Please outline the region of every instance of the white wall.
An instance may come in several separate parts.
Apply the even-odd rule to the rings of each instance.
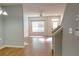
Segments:
[[[28,29],[29,31],[28,24],[28,18],[29,17],[25,16],[25,12],[23,18],[24,16],[24,37],[26,37],[30,34],[27,33],[29,33]]]
[[[6,8],[8,15],[9,16],[5,16],[4,21],[4,33],[5,45],[9,45],[12,46],[10,45],[15,46],[24,46],[24,38],[23,25],[23,14],[22,5],[16,5],[12,6],[7,6]]]
[[[75,26],[76,23],[75,22],[76,17],[74,16],[79,15],[79,4],[67,4],[67,6],[64,14],[63,23],[63,28],[64,26],[63,31],[63,36],[62,49],[62,55],[67,56],[79,56],[79,36],[75,36],[76,27],[78,27],[79,28],[76,24]],[[72,34],[69,34],[68,31],[69,28],[72,28],[73,32],[72,30]]]
[[[0,48],[4,46],[4,42],[3,35],[3,22],[2,15],[0,15]]]

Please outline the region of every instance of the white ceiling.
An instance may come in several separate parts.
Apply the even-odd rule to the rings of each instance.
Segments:
[[[64,4],[60,3],[26,3],[28,4],[23,4],[23,7],[24,13],[33,15],[34,14],[36,13],[37,14],[41,12],[45,14],[49,14],[50,16],[50,14],[55,15],[62,15],[64,12],[66,4],[62,3]]]
[[[24,14],[28,15],[32,15],[33,17],[34,14],[37,15],[40,13],[44,13],[46,15],[62,15],[64,12],[66,4],[62,3],[27,3],[23,4],[23,10]],[[9,6],[16,5],[20,5],[22,3],[0,3],[1,6]]]

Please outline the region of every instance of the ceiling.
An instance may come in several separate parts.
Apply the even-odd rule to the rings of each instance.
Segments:
[[[62,15],[64,12],[66,4],[62,3],[24,3],[23,6],[23,10],[24,14],[29,15],[33,15],[31,16],[35,15],[39,15],[37,14],[42,13],[46,15]],[[17,5],[21,5],[21,3],[0,3],[1,6],[10,6]]]
[[[52,15],[62,15],[64,12],[66,4],[62,3],[26,3],[28,4],[23,4],[23,7],[24,13],[34,15],[35,14],[42,13]]]

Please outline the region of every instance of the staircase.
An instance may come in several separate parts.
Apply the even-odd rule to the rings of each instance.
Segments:
[[[53,41],[53,45],[52,45],[54,49],[52,50],[52,54],[55,56],[61,56],[62,54],[62,38],[63,30],[63,26],[58,26],[52,33]]]

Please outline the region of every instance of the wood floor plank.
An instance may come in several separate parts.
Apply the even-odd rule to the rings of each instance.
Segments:
[[[22,56],[20,55],[24,54],[24,49],[22,48],[6,48],[8,47],[1,49],[0,52],[0,56]]]

